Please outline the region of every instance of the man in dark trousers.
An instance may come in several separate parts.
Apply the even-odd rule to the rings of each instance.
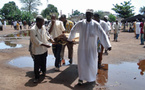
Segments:
[[[51,46],[47,44],[50,43],[47,41],[51,38],[47,35],[46,30],[44,25],[43,27],[44,21],[44,20],[42,16],[40,15],[39,14],[36,18],[36,24],[31,28],[30,33],[31,49],[31,51],[34,57],[33,56],[34,64],[34,72],[35,76],[34,83],[37,83],[39,80],[40,74],[40,70],[42,71],[42,75],[45,76],[46,70],[46,62],[47,52],[47,48],[48,48]]]

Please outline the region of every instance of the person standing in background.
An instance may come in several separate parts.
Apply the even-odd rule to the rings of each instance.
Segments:
[[[111,28],[111,24],[108,20],[109,17],[106,15],[104,17],[104,21],[106,22],[108,26],[108,30],[107,34],[110,41],[110,39]],[[106,51],[105,49],[105,54],[108,55],[107,49]]]
[[[117,43],[118,39],[118,35],[120,31],[121,26],[119,25],[118,20],[115,21],[117,22],[113,24],[114,36],[114,41],[116,41]]]
[[[136,39],[138,39],[140,34],[140,22],[137,18],[136,22],[137,20],[136,25]]]
[[[13,23],[15,31],[17,28],[17,21],[15,21]]]
[[[20,21],[19,20],[20,30],[22,30],[22,22]]]
[[[53,14],[51,16],[51,21],[48,26],[48,29],[47,29],[49,33],[56,42],[57,40],[60,35],[62,35],[65,30],[64,25],[63,27],[63,22],[58,20],[56,20],[56,16],[57,15]],[[60,55],[62,47],[62,44],[58,41],[57,43],[53,43],[52,45],[52,49],[55,59],[55,71],[59,71],[60,69],[61,56]]]
[[[140,45],[144,45],[144,29],[143,31],[144,23],[144,18],[143,18],[140,24],[140,39],[141,41]]]
[[[134,21],[133,26],[135,37],[136,39],[136,21]]]
[[[24,20],[23,25],[24,29],[26,29],[27,22]]]
[[[66,44],[62,46],[61,54],[61,58],[63,62],[63,65],[65,63],[64,56],[65,47],[66,45],[68,49],[68,53],[69,63],[72,64],[73,58],[73,43],[66,43]],[[60,20],[62,21],[65,28],[65,33],[70,33],[71,29],[74,25],[75,24],[71,21],[66,19],[66,15],[61,15]]]
[[[102,66],[103,68],[102,63],[102,59],[104,47],[103,47],[102,43],[99,39],[99,37],[97,42],[98,44],[98,68],[100,69]],[[105,32],[108,37],[107,33],[108,33],[108,26],[106,22],[102,20],[100,20],[100,15],[98,13],[94,13],[94,20],[96,20],[101,26]],[[108,38],[108,39],[109,39],[110,38]]]
[[[0,19],[0,31],[3,31],[3,25],[1,21],[1,17]]]
[[[6,27],[7,23],[5,19],[4,20],[4,29],[6,29]]]

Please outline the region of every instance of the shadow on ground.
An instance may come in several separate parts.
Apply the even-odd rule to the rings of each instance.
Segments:
[[[72,65],[70,66],[63,71],[54,78],[51,80],[50,79],[50,83],[61,84],[62,84],[67,87],[71,89],[72,90],[86,90],[84,89],[88,90],[92,90],[94,86],[94,83],[85,83],[82,85],[81,86],[77,85],[77,82],[75,86],[72,85],[73,82],[74,84],[74,82],[78,77],[77,65]]]
[[[45,76],[40,76],[40,78],[39,83],[33,83],[34,77],[34,72],[32,71],[26,72],[26,77],[28,77],[31,79],[27,80],[29,81],[25,83],[25,86],[30,87],[34,87],[38,85],[39,84],[47,83],[48,82],[47,78],[48,80],[49,78],[49,83],[60,84],[61,84],[71,89],[72,90],[91,90],[95,87],[95,83],[94,82],[92,83],[87,83],[87,82],[80,86],[76,84],[78,83],[76,81],[75,85],[72,85],[76,80],[78,77],[77,65],[70,65],[69,67],[62,71],[60,71],[60,73],[54,78],[49,77],[51,76],[47,76],[43,77]],[[47,74],[51,73],[55,73],[57,72],[53,69],[51,69],[46,72]]]

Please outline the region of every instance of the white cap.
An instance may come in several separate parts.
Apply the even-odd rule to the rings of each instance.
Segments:
[[[106,15],[103,17],[106,18],[108,21],[108,16]]]
[[[87,9],[86,12],[88,12],[93,13],[93,9]]]

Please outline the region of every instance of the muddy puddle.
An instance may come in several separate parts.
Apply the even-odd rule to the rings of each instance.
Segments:
[[[145,60],[141,60],[137,63],[126,62],[119,64],[103,64],[104,67],[100,69],[98,69],[98,72],[96,81],[97,85],[95,86],[96,88],[96,90],[144,90],[145,86],[145,77],[144,73],[145,69]],[[31,57],[30,56],[27,56],[23,57],[19,57],[14,59],[9,62],[9,64],[20,68],[31,67],[32,69],[33,65],[33,61]],[[47,58],[47,68],[50,67],[54,67],[54,65],[55,59],[53,55],[48,55]],[[68,65],[69,64],[68,60],[65,60],[66,64],[64,65]]]
[[[23,46],[20,44],[15,44],[14,42],[8,41],[4,41],[0,42],[0,49],[8,49],[21,48]]]
[[[9,49],[16,48],[20,48],[23,46],[20,44],[13,43],[19,39],[29,39],[30,33],[30,31],[28,30],[25,31],[22,31],[15,33],[2,36],[0,36],[0,41],[1,39],[0,45],[0,49]]]
[[[144,90],[145,86],[145,77],[144,73],[145,69],[145,60],[142,60],[137,63],[123,62],[125,63],[114,65],[116,64],[104,64],[104,67],[103,68],[98,70],[97,80],[96,80],[98,84],[97,88],[101,88],[98,90]]]
[[[24,30],[26,31],[19,31],[21,32],[10,34],[2,36],[4,37],[26,37],[30,36],[30,31],[28,30]]]
[[[20,68],[30,67],[34,67],[33,63],[34,65],[32,58],[29,56],[25,56],[23,57],[19,57],[14,59],[9,62],[9,64]],[[48,55],[47,58],[47,67],[53,67],[55,62],[55,59],[53,55]],[[69,64],[68,60],[65,60],[65,65],[69,65]]]
[[[4,41],[7,40],[12,41],[12,40],[25,39],[29,39],[30,34],[30,30],[26,30],[24,31],[20,31],[16,33],[9,34],[1,36],[0,35],[0,40]]]

